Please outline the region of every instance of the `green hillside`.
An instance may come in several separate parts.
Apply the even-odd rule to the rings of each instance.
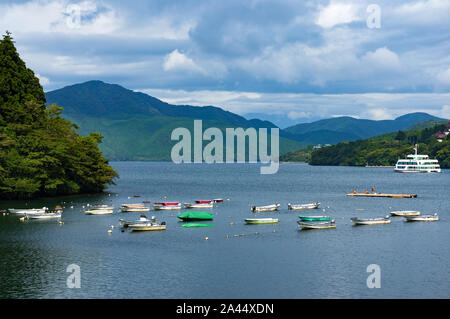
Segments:
[[[438,131],[445,129],[445,123],[421,130],[411,131],[400,131],[396,133],[387,134],[368,139],[351,142],[344,142],[331,146],[312,151],[310,163],[312,165],[363,166],[367,164],[371,165],[394,166],[399,158],[404,158],[413,152],[413,145],[419,143],[419,150],[421,154],[427,154],[432,158],[438,159],[442,168],[450,168],[450,141],[448,137],[444,138],[440,143],[433,134]]]
[[[358,119],[350,117],[339,117],[321,120],[310,123],[305,123],[299,124],[286,128],[285,132],[291,134],[291,138],[310,144],[333,144],[345,141],[353,141],[367,138],[390,132],[395,132],[399,130],[405,130],[414,125],[426,121],[437,121],[444,120],[428,114],[418,112],[401,116],[393,120],[378,120]],[[417,129],[423,128],[419,126]]]
[[[268,128],[268,134],[271,128],[277,127],[272,123],[255,119],[248,120],[236,114],[211,106],[203,107],[171,105],[148,95],[126,89],[118,85],[110,84],[99,81],[89,81],[46,93],[48,103],[56,103],[64,107],[64,116],[78,125],[82,134],[88,134],[93,131],[99,132],[104,138],[100,147],[106,157],[112,160],[136,160],[169,161],[172,148],[178,141],[171,141],[171,133],[175,128],[184,127],[189,129],[193,135],[193,124],[195,119],[202,120],[203,130],[209,127],[216,127],[222,130],[225,138],[225,129],[238,127],[247,128]],[[306,147],[305,143],[289,139],[287,134],[280,130],[280,153]]]

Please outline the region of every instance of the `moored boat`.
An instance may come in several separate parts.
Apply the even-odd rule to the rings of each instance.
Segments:
[[[437,213],[428,215],[410,216],[404,216],[406,220],[406,221],[410,222],[415,221],[438,221],[439,219],[439,217]]]
[[[120,208],[121,212],[146,212],[150,211],[150,207],[146,206],[143,204],[122,204]]]
[[[288,209],[291,210],[295,210],[312,209],[316,209],[318,208],[320,204],[319,202],[314,202],[316,203],[302,204],[294,204],[288,203]]]
[[[214,205],[210,202],[208,203],[184,203],[185,208],[189,209],[194,208],[213,208]]]
[[[95,205],[90,208],[85,209],[83,212],[88,215],[103,215],[112,214],[114,210],[114,208],[113,206],[103,205]]]
[[[37,214],[41,214],[45,213],[48,209],[47,207],[44,207],[42,208],[21,209],[17,209],[11,208],[7,210],[12,214],[16,214],[23,215],[28,214],[26,215]]]
[[[305,222],[318,221],[331,221],[331,217],[329,216],[299,216],[300,220]]]
[[[272,211],[279,210],[277,209],[281,206],[280,205],[278,202],[277,204],[262,206],[253,206],[251,207],[251,211],[255,212],[259,212]]]
[[[201,212],[186,212],[182,213],[177,216],[178,218],[184,221],[197,220],[212,220],[214,215],[211,213],[207,212],[203,212],[199,211]]]
[[[403,216],[401,217],[408,216],[418,216],[420,215],[420,211],[393,211],[389,213],[391,214],[389,215],[394,216]]]
[[[129,228],[133,231],[150,231],[165,230],[166,228],[166,224],[167,223],[163,222],[160,223],[156,222],[156,218],[153,215],[151,219],[147,219],[146,215],[141,215],[139,220],[138,220],[134,222],[129,222],[121,220],[120,220],[123,226]]]
[[[213,201],[211,200],[195,200],[195,203],[200,204],[209,204]]]
[[[430,159],[428,155],[422,155],[417,153],[418,149],[418,144],[414,146],[415,154],[407,155],[407,159],[399,159],[396,164],[395,168],[395,172],[404,173],[434,173],[432,172],[440,173],[441,169],[439,163],[437,159]]]
[[[178,202],[157,202],[153,204],[153,208],[156,210],[178,210],[182,208],[181,204]]]
[[[247,218],[246,220],[245,218],[245,223],[248,224],[271,224],[278,223],[278,219],[274,218]]]
[[[39,214],[29,214],[31,215],[26,214],[25,217],[27,219],[37,219],[41,220],[48,219],[52,219],[61,218],[62,214],[62,211],[57,211],[55,212],[47,212]]]
[[[376,218],[364,218],[352,217],[351,219],[355,225],[366,225],[385,224],[389,224],[391,221],[388,215],[384,217]]]
[[[299,225],[301,229],[325,229],[336,228],[336,225],[334,220],[333,220],[326,222],[327,221],[321,222],[307,222],[299,221],[297,222]]]
[[[220,198],[215,199],[211,200],[215,203],[219,203],[224,201],[224,199]]]

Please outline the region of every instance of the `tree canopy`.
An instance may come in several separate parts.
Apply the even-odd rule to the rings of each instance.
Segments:
[[[8,31],[0,42],[0,199],[17,199],[37,197],[99,192],[107,188],[107,184],[114,184],[114,180],[118,175],[109,164],[98,147],[103,137],[97,133],[92,133],[88,136],[80,136],[77,132],[77,126],[61,117],[62,108],[54,104],[46,108],[44,91],[33,71],[27,67],[20,57],[15,47],[11,34]]]

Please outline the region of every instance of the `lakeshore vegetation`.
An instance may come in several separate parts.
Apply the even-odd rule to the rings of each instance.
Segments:
[[[378,166],[394,166],[399,158],[404,158],[409,154],[413,153],[413,145],[419,144],[419,153],[428,155],[432,158],[438,158],[441,168],[450,168],[450,142],[448,136],[439,141],[433,134],[438,131],[445,129],[445,124],[441,124],[419,130],[411,131],[400,131],[362,140],[351,142],[343,142],[330,146],[321,148],[312,152],[310,157],[309,164],[314,165],[353,166],[365,166],[366,164]]]
[[[103,156],[99,148],[102,138],[100,134],[94,132],[86,136],[81,136],[77,133],[78,127],[69,121],[61,117],[63,109],[54,104],[46,108],[46,99],[43,89],[33,71],[27,67],[20,57],[16,49],[11,35],[8,31],[0,42],[0,199],[19,199],[85,193],[95,193],[104,190],[108,184],[114,184],[114,180],[118,175]]]

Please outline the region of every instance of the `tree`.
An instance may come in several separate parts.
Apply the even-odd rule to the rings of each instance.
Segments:
[[[77,126],[61,117],[63,109],[55,104],[47,108],[44,91],[32,70],[28,69],[19,56],[12,40],[11,35],[8,31],[0,42],[0,198],[27,198],[43,196],[52,196],[68,194],[100,192],[106,188],[108,184],[114,184],[114,179],[119,176],[108,164],[98,147],[103,137],[96,132],[86,137],[78,135]]]

